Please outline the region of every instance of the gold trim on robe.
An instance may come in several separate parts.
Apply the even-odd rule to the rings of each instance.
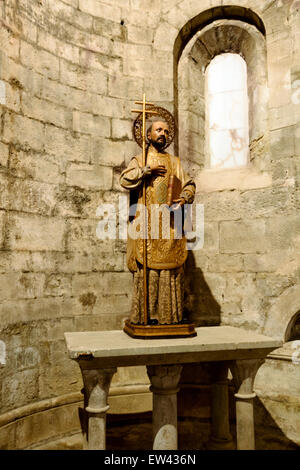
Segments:
[[[168,182],[171,174],[175,174],[180,180],[182,185],[182,189],[180,197],[184,198],[186,203],[193,203],[195,192],[195,184],[191,178],[184,172],[179,158],[164,152],[158,152],[154,147],[150,146],[147,156],[147,165],[153,166],[164,165],[167,171],[164,176],[145,176],[145,170],[142,166],[142,155],[134,156],[128,166],[122,173],[120,177],[120,185],[126,189],[137,191],[137,203],[142,205],[142,183],[144,178],[146,178],[146,196],[148,236],[147,243],[147,268],[152,269],[174,269],[183,265],[187,257],[186,243],[186,239],[183,235],[179,238],[176,238],[176,224],[174,224],[175,217],[172,216],[170,226],[170,237],[165,239],[161,231],[162,221],[162,217],[160,214],[159,233],[158,238],[155,239],[151,238],[151,212],[154,205],[161,205],[167,203]],[[127,261],[128,267],[132,272],[137,270],[136,260],[143,265],[143,217],[137,214],[133,221],[128,223],[133,224],[132,229],[136,230],[139,228],[141,236],[136,239],[132,239],[128,233],[127,252]]]

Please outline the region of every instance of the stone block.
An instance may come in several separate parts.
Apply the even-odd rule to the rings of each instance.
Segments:
[[[131,24],[139,26],[141,25],[141,15],[142,13],[144,26],[156,29],[161,19],[161,11],[160,2],[157,0],[155,0],[155,7],[153,3],[152,4],[151,16],[145,14],[148,8],[148,4],[144,9],[139,2],[139,4],[136,9],[131,6],[130,8],[123,8],[122,13],[124,19],[126,19],[126,24]]]
[[[112,138],[115,139],[124,139],[122,140],[128,139],[128,140],[132,139],[132,121],[127,120],[115,119],[113,117],[112,122]]]
[[[8,176],[0,173],[0,209],[8,209],[9,207],[9,190],[8,192],[9,185],[9,181],[10,181]]]
[[[242,217],[268,217],[277,214],[287,214],[295,211],[295,204],[293,194],[290,187],[273,187],[275,188],[270,188],[243,192],[240,197],[241,213]]]
[[[15,449],[15,430],[13,426],[4,426],[0,428],[0,449],[3,450],[11,450]]]
[[[44,145],[46,153],[54,157],[63,165],[67,160],[75,162],[89,162],[91,157],[91,141],[89,136],[77,134],[78,133],[71,133],[65,130],[49,125],[45,125],[45,134]]]
[[[204,291],[208,289],[211,294],[215,300],[219,303],[223,302],[226,285],[226,280],[224,276],[225,275],[213,273],[205,273],[204,277],[206,285]]]
[[[270,297],[278,297],[282,294],[284,290],[293,285],[293,281],[287,276],[283,276],[278,274],[271,274],[261,273],[257,275],[255,281],[256,287],[259,297],[265,298]]]
[[[230,272],[240,272],[244,270],[243,258],[241,255],[229,254],[218,254],[212,256],[208,258],[208,271],[217,273],[219,272],[223,273]]]
[[[178,28],[173,26],[168,22],[162,22],[159,26],[155,32],[153,45],[155,49],[158,49],[164,51],[172,51],[173,49],[174,43],[176,38],[178,34]]]
[[[53,341],[64,340],[64,332],[69,331],[74,331],[74,323],[73,318],[61,318],[57,319],[43,322],[44,323],[45,331],[45,335],[47,339],[47,341],[51,342]]]
[[[28,42],[35,43],[37,42],[37,32],[38,28],[34,21],[29,21],[33,18],[28,18],[24,16],[19,15],[18,21],[19,23],[19,27],[22,32],[22,35],[23,39],[27,40]]]
[[[271,86],[270,87],[269,107],[274,108],[285,106],[290,103],[291,95],[291,73],[290,75],[291,60],[290,58],[286,58],[279,61],[279,60],[274,63],[269,64],[268,69],[268,73]]]
[[[75,309],[75,302],[71,299],[60,297],[39,297],[41,298],[19,299],[3,300],[1,307],[2,320],[1,320],[3,328],[5,328],[13,324],[24,323],[32,321],[41,321],[46,319],[50,319],[68,316],[68,312],[73,312],[78,314]],[[46,350],[44,354],[48,354]]]
[[[224,298],[224,302],[241,302],[245,298],[251,296],[254,292],[256,288],[255,283],[255,276],[252,274],[247,274],[243,272],[239,273],[230,273],[223,275],[226,282],[226,286]]]
[[[88,69],[88,70],[76,64],[73,64],[69,62],[64,60],[60,60],[60,79],[61,83],[80,89],[85,90],[99,94],[106,94],[107,90],[107,77],[106,73],[98,70]]]
[[[79,0],[64,0],[65,3],[75,8],[76,9],[78,8]]]
[[[205,220],[232,220],[240,218],[241,214],[241,206],[240,195],[239,191],[223,191],[221,192],[207,193],[200,196],[199,200],[204,206],[204,214]]]
[[[299,250],[299,241],[300,219],[298,214],[294,214],[288,215],[283,214],[282,216],[273,217],[266,219],[266,236],[269,242],[269,250],[292,249]]]
[[[113,21],[117,22],[121,22],[121,9],[117,6],[108,4],[98,0],[96,2],[93,0],[79,0],[79,10],[80,10],[93,16],[102,18],[106,18]]]
[[[9,151],[9,147],[8,145],[1,142],[0,143],[0,165],[4,167],[8,166],[7,165]]]
[[[269,244],[266,235],[266,221],[263,219],[248,219],[250,220],[230,221],[224,221],[220,222],[220,253],[259,253],[268,251]]]
[[[244,266],[245,272],[252,272],[257,273],[262,272],[266,273],[271,272],[281,272],[286,266],[290,266],[290,263],[294,260],[295,262],[295,253],[291,250],[272,250],[271,252],[263,254],[248,254],[244,255]]]
[[[20,90],[17,88],[5,82],[1,82],[2,86],[3,84],[3,89],[4,99],[2,103],[5,107],[17,113],[21,112],[20,111]]]
[[[110,314],[106,314],[98,315],[95,314],[87,316],[82,314],[75,317],[74,320],[76,331],[95,331],[118,330],[123,329],[126,320],[129,316],[129,312],[122,312],[123,313],[110,312]]]
[[[100,165],[95,165],[81,164],[71,163],[67,169],[66,181],[67,185],[72,186],[77,186],[81,188],[92,189],[96,190],[103,189],[108,190],[112,188],[112,183],[113,173],[112,168],[107,167]]]
[[[45,288],[44,292],[46,296],[70,296],[71,292],[71,277],[68,275],[58,274],[54,273],[46,276],[45,283]]]
[[[275,162],[271,164],[272,172],[272,179],[274,185],[283,185],[287,187],[291,187],[295,186],[295,181],[297,176],[296,171],[296,162],[295,158],[286,158]]]
[[[106,117],[97,115],[93,115],[88,113],[82,113],[78,111],[73,111],[73,130],[77,132],[98,136],[109,137],[110,135],[110,120]]]
[[[92,162],[98,164],[102,165],[115,166],[119,166],[124,163],[125,153],[126,148],[124,142],[119,142],[107,139],[95,139],[93,141]]]
[[[172,66],[172,62],[166,59],[163,55],[165,51],[160,51],[154,50],[150,58],[145,58],[143,55],[135,57],[136,56],[127,57],[124,63],[124,73],[130,77],[135,77],[146,78],[152,75],[155,75],[157,69],[157,65],[159,62],[160,73],[163,77],[171,79],[173,75]]]
[[[152,28],[148,28],[143,26],[128,25],[127,28],[127,36],[128,42],[138,44],[151,45],[153,40],[154,32]]]
[[[92,218],[96,216],[97,208],[99,204],[99,193],[92,190],[83,189],[76,186],[66,186],[65,184],[60,186],[57,192],[57,198],[59,202],[53,211],[53,215],[57,216],[66,217],[90,217]]]
[[[44,140],[44,128],[43,124],[38,121],[22,116],[11,113],[6,113],[4,119],[4,123],[3,140],[9,143],[21,145],[20,146],[27,149],[31,148],[37,151],[43,150]]]
[[[142,97],[143,91],[143,80],[139,77],[135,78],[131,77],[127,77],[109,76],[108,83],[108,95],[114,97],[121,98],[129,100],[137,100],[137,98]]]
[[[272,108],[270,108],[269,113],[269,120],[270,130],[280,129],[281,128],[295,125],[297,123],[297,119],[295,113],[295,106],[292,102],[283,106]]]
[[[118,99],[105,96],[102,96],[94,94],[90,96],[90,104],[89,111],[93,113],[93,114],[111,117],[116,118],[121,118],[126,116],[124,102]]]
[[[212,251],[218,252],[219,250],[219,232],[218,223],[214,222],[209,222],[204,220],[204,243],[203,250],[214,252]]]
[[[25,180],[18,178],[10,180],[10,209],[16,211],[37,213],[43,215],[51,215],[53,209],[57,203],[56,194],[56,187],[52,184],[43,183],[30,180]]]
[[[66,2],[60,2],[51,6],[51,10],[56,19],[63,20],[64,22],[73,24],[79,27],[78,29],[81,29],[90,31],[92,24],[93,19],[90,14],[85,13],[81,11],[78,7],[78,1],[71,3],[70,0]],[[65,4],[69,2],[70,6]]]
[[[42,48],[48,51],[56,56],[61,57],[71,62],[78,64],[79,62],[79,48],[73,45],[69,44],[64,41],[62,41],[45,31],[46,30],[38,29],[38,35],[37,44]]]
[[[274,130],[270,133],[271,155],[272,159],[280,159],[293,156],[295,151],[294,140],[295,127],[291,126],[283,128]]]
[[[58,251],[63,251],[64,249],[65,221],[63,219],[43,217],[41,216],[30,214],[15,214],[11,213],[7,223],[7,229],[6,234],[8,247],[13,250],[49,251],[53,250]]]
[[[29,152],[18,151],[14,149],[11,154],[10,159],[10,165],[11,173],[18,178],[32,179],[39,181],[55,184],[63,183],[64,177],[59,164],[53,156],[27,153]]]
[[[33,272],[40,271],[49,274],[53,273],[64,274],[64,273],[68,274],[74,272],[75,272],[77,268],[79,272],[87,270],[90,270],[91,265],[91,261],[88,260],[88,256],[76,253],[48,252],[34,252],[31,254],[32,264],[31,268]]]
[[[113,270],[118,272],[123,271],[124,258],[124,254],[119,252],[111,254],[110,253],[106,253],[99,255],[96,251],[92,257],[92,271],[101,271],[103,272],[108,271],[112,272]]]
[[[125,40],[127,27],[123,24],[112,21],[105,18],[101,18],[93,17],[93,30],[96,34],[104,36],[110,38],[114,38],[114,40]]]
[[[59,259],[59,255],[63,256],[62,253],[52,252],[40,252],[30,252],[30,271],[35,272],[41,272],[46,273],[53,272],[57,272],[59,264],[58,259]]]
[[[0,30],[0,42],[2,50],[10,57],[15,60],[19,60],[19,56],[20,42],[19,38],[14,35],[11,30],[3,26],[2,26]]]
[[[114,73],[116,74],[121,73],[122,69],[122,61],[121,57],[117,57],[118,54],[113,50],[113,55],[107,55],[94,52],[87,50],[81,50],[80,52],[79,63],[82,68],[87,69],[94,69],[110,73]]]
[[[58,105],[42,99],[36,98],[27,93],[22,92],[22,108],[23,114],[31,118],[48,123],[53,124],[56,126],[68,129],[70,129],[72,125],[72,111]]]
[[[0,249],[2,249],[4,238],[3,233],[4,235],[5,225],[5,216],[6,212],[4,210],[0,210]],[[0,263],[0,267],[1,269],[1,265]]]
[[[0,55],[0,76],[14,87],[21,90],[23,89],[30,90],[33,95],[39,96],[41,88],[42,79],[42,75],[34,70],[26,67],[19,63],[14,62],[13,60],[7,57],[4,54]]]
[[[277,35],[282,32],[286,31],[288,28],[288,2],[281,2],[281,4],[275,4],[271,7],[267,8],[263,13],[263,20],[269,37],[271,34],[272,36]]]
[[[47,78],[48,77],[43,77],[42,81],[41,92],[41,98],[55,104],[58,104],[61,108],[61,106],[72,109],[76,108],[82,104],[83,105],[89,106],[89,100],[87,100],[87,94],[81,90],[73,88]]]
[[[19,420],[14,428],[15,438],[15,445],[14,449],[18,450],[35,449],[45,450],[49,445],[49,449],[55,449],[55,444],[52,443],[57,438],[66,434],[73,435],[80,427],[78,415],[78,407],[79,403],[75,403],[46,410],[40,413],[35,413],[27,417],[23,420]],[[65,449],[70,449],[69,445],[67,444]]]
[[[130,311],[131,307],[131,294],[128,295],[124,294],[116,294],[112,295],[105,295],[97,296],[97,299],[93,309],[93,314],[100,315],[106,314],[110,314],[122,312],[125,314]],[[127,291],[129,286],[127,284]]]
[[[158,88],[152,78],[145,77],[144,81],[145,85],[145,90],[147,90],[147,94],[146,98],[151,102],[168,101],[172,102],[173,98],[173,86],[171,78],[165,78],[163,75],[160,79],[160,85]],[[166,107],[169,109],[169,106]]]
[[[112,254],[114,249],[115,244],[115,240],[99,240],[96,233],[97,225],[99,220],[93,219],[80,219],[77,218],[68,220],[67,247],[68,251],[85,253],[94,252],[96,257],[96,252],[100,258],[103,253],[108,254]]]
[[[297,125],[295,129],[294,136],[295,150],[295,154],[296,156],[300,156],[300,125]]]
[[[38,370],[29,369],[21,372],[17,372],[12,376],[6,376],[3,381],[2,388],[2,400],[5,402],[7,409],[14,408],[16,403],[20,406],[24,405],[33,401],[37,399],[38,395]]]
[[[21,41],[20,50],[20,59],[22,64],[27,67],[31,68],[45,76],[54,80],[59,80],[59,58],[48,52],[34,47],[28,43]]]
[[[28,272],[32,271],[32,263],[31,254],[28,252],[23,252],[1,251],[0,268],[0,273],[4,274],[10,272],[17,271],[24,272]],[[38,270],[42,272],[42,269]]]
[[[97,296],[103,297],[106,296],[112,297],[115,295],[128,295],[128,286],[132,285],[132,273],[114,272],[107,272],[99,273],[77,274],[73,275],[72,283],[73,295],[79,296],[90,292]]]

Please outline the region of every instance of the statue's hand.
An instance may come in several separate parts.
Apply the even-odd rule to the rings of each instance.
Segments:
[[[173,200],[173,204],[176,203],[178,204],[174,207],[174,210],[176,210],[183,206],[185,204],[185,200],[184,198],[181,198]]]
[[[164,165],[159,165],[157,166],[151,167],[151,175],[154,176],[164,176],[167,171]]]

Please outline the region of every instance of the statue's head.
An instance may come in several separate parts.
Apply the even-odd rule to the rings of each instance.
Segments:
[[[149,127],[147,131],[147,138],[150,143],[158,150],[162,150],[166,145],[169,134],[169,126],[167,122],[162,120],[155,120]]]

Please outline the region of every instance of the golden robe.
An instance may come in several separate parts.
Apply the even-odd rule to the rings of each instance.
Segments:
[[[182,186],[180,197],[184,198],[185,202],[190,204],[194,201],[195,185],[193,181],[184,171],[180,163],[180,159],[165,152],[159,152],[151,145],[147,155],[147,165],[152,166],[164,165],[167,171],[163,176],[145,176],[145,170],[142,165],[142,155],[138,155],[131,160],[128,166],[122,173],[120,177],[121,186],[131,191],[133,203],[143,204],[142,195],[143,181],[146,177],[147,234],[148,232],[147,245],[148,305],[149,318],[158,320],[159,324],[173,324],[181,321],[183,312],[184,276],[183,266],[187,257],[186,240],[182,233],[181,238],[176,238],[176,226],[171,218],[169,237],[165,239],[162,230],[162,215],[160,218],[158,238],[151,238],[151,215],[154,205],[160,206],[167,203],[168,184],[170,175],[174,174],[180,179]],[[127,263],[134,276],[134,291],[131,315],[131,323],[143,323],[143,217],[135,217],[131,224],[139,224],[141,236],[133,240],[128,234],[127,255]]]

